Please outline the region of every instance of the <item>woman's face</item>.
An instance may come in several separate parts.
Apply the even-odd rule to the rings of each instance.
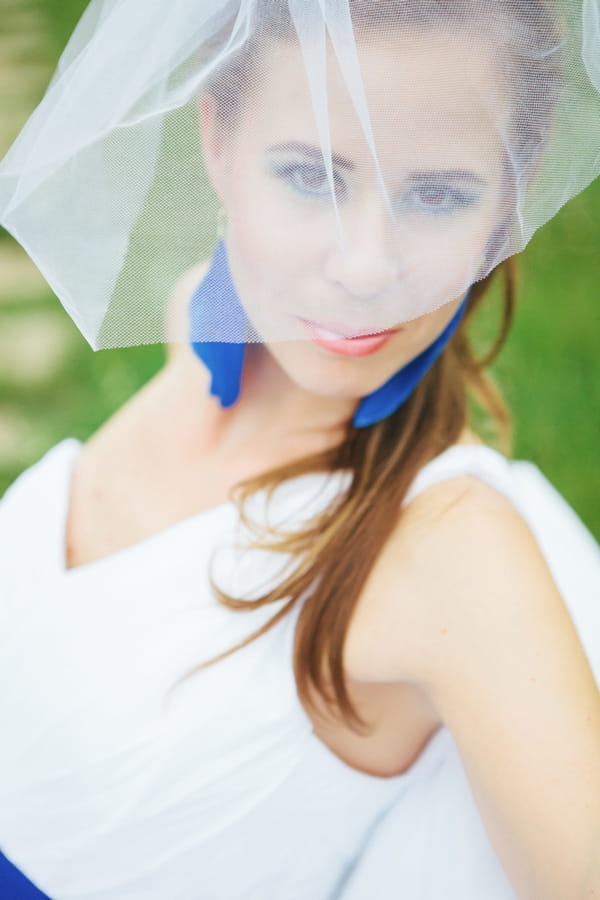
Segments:
[[[328,94],[333,173],[344,245],[340,244],[301,52],[293,43],[276,44],[266,49],[232,128],[218,121],[210,97],[202,101],[203,140],[207,169],[227,215],[227,248],[233,278],[248,318],[282,368],[296,384],[316,394],[358,399],[374,391],[434,340],[454,314],[467,286],[480,272],[489,238],[500,221],[504,152],[492,60],[486,51],[459,35],[451,42],[430,32],[425,39],[399,32],[388,39],[359,43],[359,57],[379,164],[394,214],[386,207],[374,161],[333,54],[328,50]]]

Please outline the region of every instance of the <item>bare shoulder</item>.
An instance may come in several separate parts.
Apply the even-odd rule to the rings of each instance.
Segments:
[[[476,477],[461,477],[439,483],[418,495],[404,510],[397,527],[384,548],[370,576],[357,615],[357,630],[369,635],[368,651],[363,657],[368,680],[410,680],[430,684],[444,679],[468,653],[474,659],[491,635],[510,644],[511,630],[533,631],[543,619],[548,627],[568,627],[570,619],[534,535],[510,501],[503,495]]]
[[[519,896],[551,897],[585,896],[574,887],[583,871],[593,883],[590,861],[597,858],[600,808],[595,798],[600,798],[600,697],[595,679],[568,611],[531,530],[507,498],[475,478],[461,478],[434,486],[409,504],[376,566],[363,609],[363,633],[371,651],[364,659],[367,680],[416,682],[455,740],[481,817],[497,854]]]

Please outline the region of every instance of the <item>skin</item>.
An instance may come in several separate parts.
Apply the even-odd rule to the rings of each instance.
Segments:
[[[330,72],[333,151],[352,163],[347,199],[340,205],[351,254],[338,253],[327,213],[297,196],[273,171],[272,162],[289,164],[290,152],[267,148],[293,140],[315,145],[316,137],[297,58],[288,46],[271,48],[281,77],[274,81],[258,77],[260,103],[246,102],[236,132],[224,135],[210,97],[200,100],[206,167],[228,216],[227,242],[234,279],[248,315],[260,334],[282,333],[287,338],[250,347],[240,402],[225,411],[208,395],[208,375],[185,345],[174,348],[166,368],[85,446],[73,475],[65,564],[78,566],[115,552],[223,500],[238,480],[337,443],[358,401],[424,348],[443,328],[461,299],[450,290],[474,255],[481,257],[500,211],[502,160],[495,126],[485,131],[485,105],[479,110],[480,138],[447,146],[434,139],[435,124],[449,111],[458,118],[473,98],[472,84],[485,85],[492,72],[485,53],[458,43],[425,56],[412,35],[402,37],[400,50],[382,44],[361,47],[361,63],[383,170],[388,181],[401,187],[415,161],[395,140],[403,121],[417,121],[428,168],[451,164],[483,172],[487,185],[476,208],[459,213],[455,222],[421,220],[391,230],[362,137],[347,108],[347,95],[334,66]],[[445,723],[457,742],[486,830],[519,898],[526,900],[577,900],[600,895],[600,706],[598,692],[569,615],[533,536],[510,502],[476,478],[458,478],[430,488],[410,503],[372,571],[349,632],[345,668],[364,712],[384,704],[383,722],[411,736],[412,746],[402,745],[396,763],[407,767],[432,729]],[[335,310],[328,315],[361,326],[365,308],[386,328],[405,295],[436,289],[453,298],[440,308],[414,319],[377,354],[359,359],[336,356],[308,341],[294,315],[319,316],[324,305]],[[188,274],[174,294],[173,319],[176,323],[203,269]],[[432,245],[443,249],[428,286],[420,259]],[[320,734],[343,759],[344,731],[321,727]],[[478,442],[467,430],[460,441]],[[425,108],[433,114],[414,119]]]

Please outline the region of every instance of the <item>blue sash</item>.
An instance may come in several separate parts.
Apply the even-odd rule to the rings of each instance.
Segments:
[[[50,898],[29,881],[26,876],[11,863],[0,851],[0,897],[3,900],[50,900]]]

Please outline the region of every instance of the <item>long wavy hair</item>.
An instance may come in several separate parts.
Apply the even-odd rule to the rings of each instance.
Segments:
[[[237,485],[233,493],[242,521],[256,537],[251,546],[293,556],[295,567],[276,587],[251,600],[232,597],[211,581],[217,600],[233,611],[248,611],[276,603],[280,609],[259,629],[232,648],[197,666],[194,671],[215,664],[265,633],[300,603],[293,668],[300,698],[306,707],[314,707],[310,689],[314,688],[335,716],[359,733],[369,729],[351,702],[343,668],[343,653],[350,623],[373,565],[399,521],[407,491],[422,466],[455,443],[478,409],[494,427],[496,444],[507,453],[510,447],[510,416],[499,391],[486,369],[499,353],[507,337],[514,314],[517,286],[516,262],[513,256],[499,264],[484,278],[473,285],[467,311],[448,346],[401,409],[370,427],[358,429],[348,423],[343,441],[334,448],[285,465]],[[492,4],[475,4],[470,0],[348,0],[357,32],[369,28],[372,20],[391,29],[415,22],[421,27],[472,24],[477,14],[493,17],[493,26],[504,23],[514,45],[508,48],[504,37],[499,43],[503,53],[511,52],[517,59],[510,68],[517,78],[514,123],[519,139],[512,152],[522,154],[520,172],[533,172],[543,151],[560,82],[556,59],[544,52],[519,59],[519,28],[528,30],[523,45],[531,49],[532,33],[540,48],[556,47],[561,41],[558,22],[542,0],[507,0]],[[324,511],[294,534],[265,533],[264,523],[253,523],[246,510],[246,502],[253,493],[265,490],[268,496],[284,481],[308,473],[342,470],[351,474],[348,486]],[[206,89],[215,97],[222,116],[230,119],[235,113],[232,97],[244,98],[260,48],[260,41],[249,42],[220,68]],[[473,320],[495,281],[500,280],[500,315],[497,335],[483,356],[476,354],[470,332]],[[263,30],[274,40],[289,40],[293,33],[291,23],[280,11],[288,5],[259,0],[257,13],[269,26]],[[497,253],[503,237],[502,231],[493,235],[492,253]],[[522,121],[521,117],[533,108],[536,114]],[[521,15],[526,5],[529,16]]]

